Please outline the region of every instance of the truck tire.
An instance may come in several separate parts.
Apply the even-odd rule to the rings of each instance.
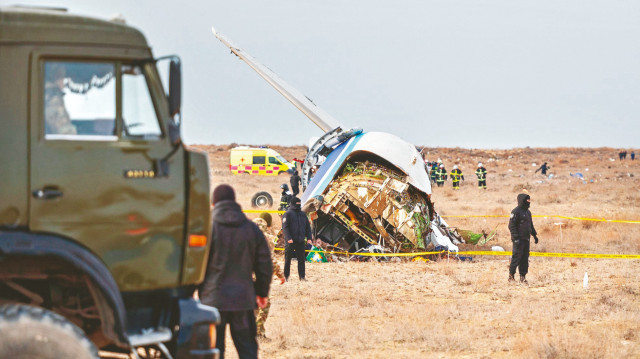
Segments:
[[[0,358],[25,359],[33,358],[46,359],[72,358],[85,359],[95,359],[99,358],[97,349],[92,342],[88,340],[83,331],[60,315],[42,308],[25,305],[13,304],[0,306]]]
[[[251,200],[251,204],[253,208],[259,208],[263,209],[270,208],[273,204],[273,199],[271,195],[267,192],[259,192],[254,194]]]

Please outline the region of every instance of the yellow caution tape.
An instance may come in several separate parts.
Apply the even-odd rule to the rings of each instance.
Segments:
[[[539,218],[548,218],[550,217],[555,218],[559,218],[571,220],[592,221],[604,222],[619,223],[625,223],[640,224],[640,221],[632,220],[618,220],[589,218],[575,217],[556,215],[532,215],[532,217]],[[444,215],[441,217],[450,218],[509,218],[511,215]]]
[[[361,256],[384,257],[411,257],[434,254],[445,253],[441,251],[423,252],[395,253],[374,253],[364,252],[366,253],[339,251],[334,251],[312,250],[305,250],[305,252],[310,253],[336,254],[342,255]],[[284,250],[284,248],[280,247],[276,247],[275,250]]]
[[[305,252],[310,253],[337,254],[341,255],[360,256],[391,257],[408,257],[448,253],[444,251],[396,253],[360,253],[340,251],[305,250]],[[627,259],[640,259],[640,255],[614,254],[592,254],[570,253],[558,253],[536,252],[530,252],[530,256],[545,257],[585,258],[604,258]],[[511,256],[513,252],[507,251],[467,251],[463,252],[449,252],[450,255],[479,255],[502,256]],[[279,247],[275,250],[284,250],[284,248]]]
[[[275,213],[282,214],[286,212],[287,211],[271,210],[243,210],[244,213],[264,213],[262,212],[271,213]]]
[[[532,217],[539,218],[559,218],[571,220],[592,221],[604,222],[617,223],[623,223],[640,224],[640,221],[636,220],[620,220],[604,219],[576,217],[556,215],[532,215]],[[511,215],[444,215],[440,217],[449,218],[509,218]],[[271,210],[243,210],[244,213],[275,213],[282,214],[287,211]]]
[[[547,257],[556,257],[579,258],[613,258],[636,259],[640,259],[640,255],[611,254],[592,254],[570,253],[558,253],[536,252],[530,252],[530,256]],[[505,256],[511,256],[512,252],[505,251],[501,252],[495,251],[468,251],[466,252],[460,252],[457,254],[474,255],[482,255]]]

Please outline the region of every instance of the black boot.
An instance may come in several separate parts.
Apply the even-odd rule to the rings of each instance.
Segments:
[[[514,282],[516,281],[514,277],[514,276],[515,275],[510,273],[509,275],[508,282]]]
[[[528,285],[528,281],[526,280],[525,275],[520,275],[520,283],[526,285]]]

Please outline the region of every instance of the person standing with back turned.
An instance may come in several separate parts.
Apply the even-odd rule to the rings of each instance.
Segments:
[[[224,184],[215,188],[213,195],[213,217],[211,245],[205,278],[199,289],[199,295],[203,304],[217,307],[220,313],[221,321],[216,328],[216,346],[220,352],[220,359],[224,359],[226,327],[228,323],[233,341],[240,359],[252,359],[258,357],[258,345],[256,339],[256,322],[254,311],[255,307],[266,308],[272,275],[271,258],[268,245],[261,231],[256,224],[248,220],[235,200],[234,190],[228,185]],[[253,273],[256,279],[254,283]]]
[[[290,180],[291,187],[293,194],[293,196],[297,196],[300,192],[301,178],[299,175],[297,170],[294,170],[293,174],[291,175]]]
[[[478,188],[482,188],[486,190],[486,178],[487,172],[486,168],[483,167],[482,163],[478,163],[478,165],[477,169],[475,173],[478,179]]]
[[[511,239],[513,243],[512,256],[509,271],[509,282],[516,282],[514,277],[517,267],[520,275],[520,283],[527,284],[526,275],[528,272],[528,262],[530,247],[530,237],[533,236],[537,245],[538,241],[537,233],[533,225],[531,213],[529,209],[530,205],[530,196],[527,194],[519,194],[517,197],[518,206],[512,210],[508,226],[511,234]]]
[[[284,276],[288,280],[290,273],[290,266],[294,252],[298,263],[298,274],[301,281],[305,280],[305,263],[306,259],[305,250],[305,238],[310,245],[312,238],[310,224],[306,214],[301,211],[301,200],[294,196],[291,200],[289,208],[282,218],[282,229],[285,241],[285,253]]]

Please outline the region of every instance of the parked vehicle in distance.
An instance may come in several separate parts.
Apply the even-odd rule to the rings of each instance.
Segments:
[[[269,148],[255,148],[242,146],[236,147],[230,150],[230,160],[229,169],[234,174],[240,174],[244,173],[254,175],[277,175],[290,172],[294,170],[295,166],[274,150]]]

